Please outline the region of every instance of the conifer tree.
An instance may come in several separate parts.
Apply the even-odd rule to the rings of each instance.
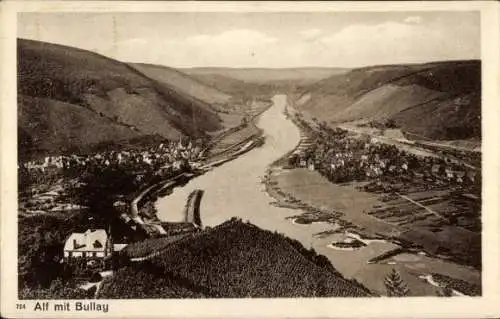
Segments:
[[[444,286],[439,288],[438,288],[437,292],[437,296],[444,297],[449,297],[453,296],[453,290],[447,285]]]
[[[399,297],[408,296],[409,292],[409,290],[406,284],[401,278],[398,272],[393,268],[391,272],[385,277],[384,282],[387,292],[387,296],[392,297]]]

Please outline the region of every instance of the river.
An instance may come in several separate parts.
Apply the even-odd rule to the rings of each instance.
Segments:
[[[367,264],[368,260],[391,248],[392,243],[375,241],[360,249],[353,251],[336,250],[328,247],[336,235],[321,239],[313,235],[323,231],[334,229],[334,225],[323,223],[314,223],[305,225],[297,224],[286,218],[301,213],[294,209],[279,207],[271,205],[274,200],[265,191],[264,186],[261,182],[270,164],[295,148],[300,138],[299,129],[284,116],[287,100],[286,95],[278,95],[273,98],[274,105],[261,115],[256,125],[264,131],[265,142],[263,146],[254,149],[233,160],[213,169],[198,177],[191,180],[184,186],[174,188],[173,193],[156,201],[157,215],[163,221],[175,222],[184,220],[184,208],[189,194],[196,189],[205,190],[200,209],[203,226],[215,226],[235,216],[262,228],[283,233],[290,237],[298,240],[307,248],[314,248],[317,252],[326,256],[332,263],[334,267],[346,277],[356,279],[373,291],[384,293],[383,277],[395,266],[416,295],[431,295],[436,289],[423,280],[418,278],[418,275],[426,275],[431,272],[433,263],[439,263],[444,270],[448,266],[441,261],[420,257],[410,262],[401,262],[396,265],[380,264]]]

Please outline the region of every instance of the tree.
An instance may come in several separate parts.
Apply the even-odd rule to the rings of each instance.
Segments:
[[[394,119],[388,119],[385,124],[386,128],[397,128],[397,125]]]
[[[453,295],[453,290],[447,285],[444,286],[439,288],[438,288],[436,292],[438,297],[452,297]]]
[[[297,167],[299,164],[300,160],[298,155],[296,154],[292,154],[288,159],[288,165],[292,167]]]
[[[19,290],[19,299],[87,299],[93,296],[92,292],[87,292],[75,286],[74,283],[68,283],[64,282],[60,279],[55,279],[48,288],[44,288],[40,286],[30,288],[27,287]]]
[[[387,292],[387,296],[392,297],[399,297],[408,296],[409,294],[409,290],[406,283],[402,280],[399,273],[393,268],[391,272],[385,277],[384,282]]]

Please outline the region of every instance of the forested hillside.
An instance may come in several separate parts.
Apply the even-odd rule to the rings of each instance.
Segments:
[[[164,83],[160,83],[148,77],[126,64],[89,51],[48,43],[18,39],[18,113],[20,138],[19,143],[21,157],[28,157],[38,153],[45,154],[77,151],[101,142],[125,140],[138,137],[159,136],[166,139],[175,139],[181,136],[204,136],[208,132],[219,130],[221,126],[219,117],[208,105],[189,96],[178,92]]]
[[[326,258],[304,248],[301,244],[282,235],[261,229],[251,224],[234,219],[189,238],[184,238],[162,250],[159,255],[146,261],[133,263],[117,270],[115,275],[103,285],[100,298],[171,298],[194,297],[229,298],[258,297],[283,297],[370,296],[369,292],[358,283],[344,279],[332,266]]]
[[[365,122],[376,121],[383,123],[391,120],[411,139],[441,139],[445,140],[479,138],[481,133],[481,61],[470,61],[455,61],[420,64],[378,66],[354,69],[344,74],[338,74],[317,82],[303,90],[297,104],[298,108],[316,118],[332,123],[359,121]]]

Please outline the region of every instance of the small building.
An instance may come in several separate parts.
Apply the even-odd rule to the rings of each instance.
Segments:
[[[475,182],[476,178],[476,174],[477,176],[476,172],[472,171],[468,171],[466,175],[470,182]]]
[[[446,176],[448,180],[452,180],[454,178],[454,174],[453,171],[450,170],[445,172],[446,174]]]
[[[119,218],[123,220],[125,224],[129,223],[132,219],[127,215],[129,214],[123,213],[119,216],[121,217]]]
[[[126,244],[120,243],[122,244],[118,243],[120,244],[113,244],[113,250],[114,252],[118,252],[125,248],[128,244],[124,243]]]
[[[72,233],[66,241],[64,247],[64,258],[68,260],[72,258],[105,258],[110,256],[112,252],[112,248],[107,234],[104,229],[89,229],[83,233]]]
[[[439,164],[433,164],[431,170],[434,175],[438,175],[440,171],[441,168]]]
[[[307,161],[303,158],[301,158],[299,164],[300,167],[306,167],[307,163]]]
[[[381,168],[385,168],[386,166],[386,165],[385,161],[381,160],[379,162],[379,167]]]
[[[310,158],[307,162],[307,166],[310,171],[314,171],[315,169],[315,164],[313,160],[311,159]]]
[[[455,172],[456,177],[456,181],[459,183],[463,183],[464,179],[466,176],[466,172],[460,171],[456,171],[458,172]]]

